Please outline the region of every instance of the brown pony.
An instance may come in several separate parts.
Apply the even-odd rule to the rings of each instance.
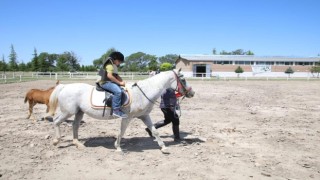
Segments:
[[[36,120],[34,116],[32,115],[33,111],[33,108],[37,103],[42,104],[46,104],[47,108],[46,112],[48,112],[49,108],[49,102],[50,96],[55,87],[55,86],[46,90],[32,89],[27,92],[25,97],[24,102],[25,104],[28,100],[29,106],[29,113],[27,117],[28,120],[32,116],[34,121]],[[56,87],[59,83],[59,79],[56,83]]]

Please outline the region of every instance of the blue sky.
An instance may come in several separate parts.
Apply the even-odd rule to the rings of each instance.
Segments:
[[[237,49],[250,50],[259,56],[317,56],[320,52],[320,0],[314,0],[196,0],[110,0],[54,0],[50,1],[36,0],[0,0],[0,57],[4,56],[7,63],[12,44],[18,56],[18,62],[30,62],[35,47],[39,55],[40,52],[61,53],[65,51],[73,51],[80,60],[80,64],[91,65],[93,60],[98,58],[110,48],[114,48],[122,52],[126,56],[139,51],[160,57],[169,54],[212,54],[212,49],[216,48],[218,54],[221,50],[232,51]]]

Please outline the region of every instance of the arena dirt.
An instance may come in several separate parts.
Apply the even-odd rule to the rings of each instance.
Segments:
[[[134,119],[128,128],[122,141],[123,154],[116,152],[113,145],[119,128],[119,120],[102,121],[91,118],[85,115],[84,120],[79,130],[79,139],[87,147],[81,151],[72,145],[72,118],[61,125],[63,140],[57,147],[52,145],[54,131],[52,122],[42,121],[33,122],[26,119],[28,105],[23,103],[25,94],[31,88],[45,89],[54,85],[56,81],[38,81],[0,85],[0,179],[112,179],[225,179],[320,179],[320,81],[189,81],[196,93],[195,97],[191,99],[183,99],[181,106],[182,112],[180,129],[181,135],[186,140],[182,143],[173,142],[171,124],[157,130],[170,150],[169,155],[162,154],[156,142],[149,138],[144,125],[140,120]],[[162,113],[156,105],[151,115],[153,122],[163,120]],[[36,116],[39,120],[45,113],[46,105],[36,105],[34,111]],[[71,83],[71,81],[62,81],[59,83]],[[94,84],[90,80],[85,83]]]

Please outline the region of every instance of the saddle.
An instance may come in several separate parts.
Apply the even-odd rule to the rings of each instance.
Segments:
[[[102,88],[98,82],[97,82],[95,88],[92,88],[91,97],[90,96],[91,107],[94,109],[103,109],[103,115],[104,117],[105,109],[107,108],[111,108],[110,115],[112,115],[113,111],[112,105],[113,93],[109,91]],[[121,102],[121,106],[123,107],[127,106],[130,102],[130,95],[128,91],[124,89],[122,89]]]

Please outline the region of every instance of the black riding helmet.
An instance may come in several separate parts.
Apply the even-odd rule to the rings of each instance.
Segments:
[[[120,62],[124,62],[124,55],[120,52],[114,51],[116,52],[112,52],[109,56],[112,60],[119,60]]]

